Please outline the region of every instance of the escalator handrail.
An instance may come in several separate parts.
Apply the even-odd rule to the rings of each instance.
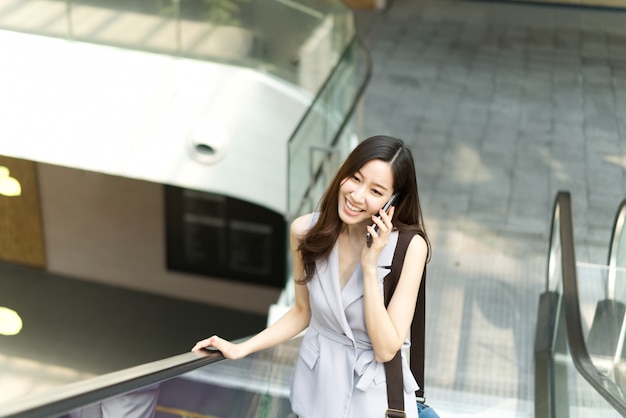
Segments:
[[[626,418],[626,404],[619,388],[595,367],[588,352],[583,332],[579,301],[573,227],[571,204],[571,197],[569,192],[559,191],[555,201],[555,214],[558,210],[558,219],[560,223],[559,234],[561,249],[562,279],[563,291],[562,301],[564,309],[568,343],[572,359],[577,370],[582,376],[617,412]]]
[[[624,232],[624,227],[626,220],[626,199],[624,199],[619,206],[615,216],[609,250],[608,261],[609,270],[608,271],[607,287],[606,291],[607,295],[607,299],[613,300],[616,298],[615,291],[617,272],[617,257],[618,247]]]
[[[88,379],[59,387],[44,393],[34,394],[13,400],[6,404],[0,404],[0,418],[6,418],[45,417],[56,416],[79,408],[88,405],[175,377],[198,368],[224,360],[223,356],[219,351],[211,350],[203,350],[198,352],[190,352]]]

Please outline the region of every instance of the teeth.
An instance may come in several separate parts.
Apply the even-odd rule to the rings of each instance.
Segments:
[[[351,203],[347,200],[346,199],[346,204],[349,209],[356,212],[360,212],[360,209],[350,204]]]

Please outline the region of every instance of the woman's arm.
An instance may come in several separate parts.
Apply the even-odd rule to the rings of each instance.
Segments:
[[[199,341],[191,350],[197,350],[211,346],[217,348],[226,358],[234,360],[244,357],[250,354],[279,344],[297,335],[308,326],[310,319],[310,309],[307,285],[298,284],[304,273],[303,263],[298,248],[300,239],[310,226],[310,215],[304,215],[293,221],[290,230],[290,246],[294,272],[296,302],[292,308],[276,322],[258,334],[243,342],[235,344],[216,336]]]
[[[376,268],[376,262],[382,248],[386,244],[390,229],[389,218],[383,216],[381,223],[385,223],[385,229],[379,236],[380,242],[374,242],[371,249],[364,249],[362,266],[364,277],[364,292],[365,320],[368,334],[372,342],[376,360],[380,362],[386,362],[393,358],[404,342],[409,331],[413,318],[423,270],[426,262],[428,248],[425,240],[419,235],[415,235],[408,246],[406,255],[398,283],[388,307],[385,308],[383,298],[379,289]]]

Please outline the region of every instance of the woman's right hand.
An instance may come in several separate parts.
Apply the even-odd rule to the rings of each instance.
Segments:
[[[196,343],[192,350],[193,351],[200,350],[204,348],[213,347],[220,351],[224,357],[231,360],[235,360],[244,357],[245,355],[240,345],[241,344],[234,344],[215,335],[200,341]]]

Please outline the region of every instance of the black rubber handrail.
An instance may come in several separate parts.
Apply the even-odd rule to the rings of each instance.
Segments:
[[[44,393],[23,397],[12,401],[8,404],[0,404],[0,418],[33,418],[57,416],[85,406],[171,378],[225,359],[219,351],[209,350],[203,350],[198,352],[190,352],[123,370],[66,385]]]
[[[569,192],[559,191],[555,200],[555,215],[553,219],[553,231],[555,231],[554,222],[559,222],[558,232],[561,249],[562,287],[563,292],[561,303],[563,307],[568,346],[574,365],[580,374],[617,412],[626,418],[626,403],[620,388],[597,369],[593,363],[587,349],[582,325],[579,301],[572,214],[571,205],[571,197]],[[550,265],[557,260],[548,260]],[[560,383],[552,381],[552,385]],[[547,289],[548,293],[554,289]],[[554,386],[550,390],[554,393]],[[556,320],[555,326],[559,323]],[[551,250],[550,254],[554,254]]]

